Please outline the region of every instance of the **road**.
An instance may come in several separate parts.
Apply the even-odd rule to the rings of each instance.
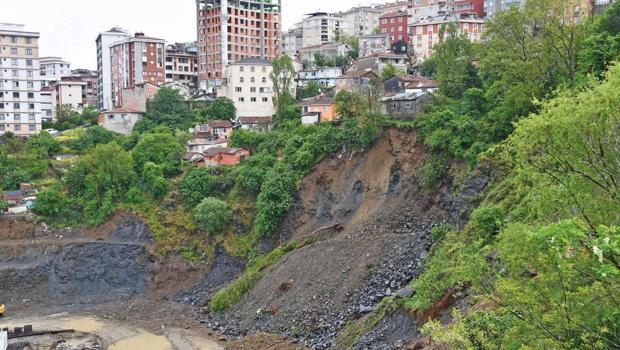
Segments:
[[[89,316],[74,316],[67,313],[62,313],[42,317],[21,319],[12,317],[7,317],[0,319],[0,328],[21,326],[29,324],[33,325],[34,330],[49,330],[72,329],[83,332],[95,334],[103,340],[109,350],[224,350],[224,348],[211,339],[201,336],[197,330],[171,327],[163,327],[157,332],[150,332],[131,324]]]

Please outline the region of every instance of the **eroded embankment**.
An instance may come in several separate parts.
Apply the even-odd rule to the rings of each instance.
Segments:
[[[453,194],[453,184],[447,178],[441,188],[431,193],[420,188],[414,180],[414,173],[423,165],[427,155],[424,148],[417,143],[415,132],[393,129],[386,131],[381,139],[368,152],[351,156],[331,157],[316,166],[304,180],[299,193],[297,205],[288,215],[276,237],[276,241],[302,240],[319,228],[339,223],[344,226],[344,231],[324,233],[321,241],[289,253],[274,266],[267,273],[241,301],[230,310],[222,313],[206,315],[206,321],[214,328],[228,334],[241,335],[262,331],[286,334],[316,349],[334,347],[337,336],[346,324],[372,311],[385,296],[393,294],[422,272],[426,256],[431,244],[430,232],[432,227],[444,223],[460,224],[466,219],[476,195],[486,187],[488,179],[483,176],[467,182],[459,195]],[[368,348],[393,348],[399,345],[390,339],[365,339]],[[406,338],[415,337],[417,332],[413,328]],[[400,322],[398,317],[391,317],[386,321]]]

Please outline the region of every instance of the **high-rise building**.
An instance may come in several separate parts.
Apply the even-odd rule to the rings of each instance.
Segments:
[[[171,83],[176,82],[184,85],[192,89],[196,89],[198,86],[198,46],[196,42],[191,43],[177,43],[166,46],[166,63],[165,67],[166,73],[166,82]]]
[[[71,71],[71,76],[75,77],[79,77],[82,81],[86,82],[86,87],[84,99],[84,104],[88,106],[97,106],[97,87],[98,77],[97,72],[86,69],[75,69]]]
[[[19,136],[28,136],[36,134],[41,131],[42,123],[40,93],[41,87],[38,45],[39,33],[25,31],[25,26],[20,24],[0,23],[0,135],[9,132]]]
[[[295,24],[293,28],[283,34],[283,52],[289,56],[293,58],[297,57],[300,49],[303,47],[303,26],[301,22]]]
[[[225,69],[229,64],[245,58],[258,58],[271,61],[282,53],[281,0],[196,0],[197,14],[197,27],[199,54],[198,62],[199,66],[199,84],[201,89],[210,90],[222,84]]]
[[[429,18],[409,24],[411,36],[411,50],[414,54],[418,63],[423,61],[432,55],[434,46],[438,44],[440,40],[440,30],[442,26],[454,23],[459,34],[467,36],[472,42],[479,42],[484,28],[484,19],[477,18],[476,16],[459,15],[443,16]]]
[[[382,14],[382,10],[369,6],[361,6],[359,7],[355,7],[340,14],[345,21],[345,25],[343,29],[344,33],[350,36],[363,36],[372,34],[379,25],[379,18]]]
[[[340,35],[344,32],[344,28],[348,25],[346,20],[339,15],[322,12],[308,14],[302,21],[303,35],[303,46],[304,48],[327,44],[334,43]]]
[[[50,86],[53,82],[61,80],[61,78],[66,77],[72,75],[71,70],[71,64],[60,57],[41,57],[39,61],[40,61],[40,75],[42,83],[42,86]]]
[[[71,76],[67,77],[64,77],[50,85],[51,91],[52,113],[52,119],[55,120],[58,116],[58,111],[61,106],[65,106],[79,112],[83,111],[85,106],[85,102],[87,83],[77,76]]]
[[[97,53],[97,75],[98,79],[97,88],[97,106],[99,110],[110,110],[113,108],[112,99],[112,86],[110,54],[110,46],[115,43],[124,39],[131,37],[129,33],[123,29],[115,27],[107,31],[100,33],[96,39]]]
[[[397,1],[381,4],[376,6],[376,8],[382,11],[382,14],[390,13],[393,12],[406,11],[411,8],[413,0],[397,0]]]
[[[409,15],[408,11],[400,11],[398,12],[393,12],[384,14],[380,18],[379,31],[380,33],[389,35],[391,44],[394,44],[398,42],[403,41],[407,43],[409,42],[408,27],[408,23]]]
[[[165,40],[145,36],[144,33],[136,33],[134,37],[128,38],[111,45],[110,50],[111,90],[111,96],[113,108],[122,107],[122,93],[124,89],[134,89],[138,84],[149,83],[160,86],[166,83],[165,70]]]
[[[598,14],[604,12],[612,3],[613,5],[614,0],[594,0],[592,6],[593,13]]]
[[[520,6],[524,4],[525,0],[485,0],[484,5],[484,9],[486,17],[493,17],[497,12],[506,10],[512,6]]]

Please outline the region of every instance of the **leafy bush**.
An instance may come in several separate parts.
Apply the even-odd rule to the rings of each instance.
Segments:
[[[224,201],[211,197],[206,197],[194,210],[193,215],[196,222],[210,234],[213,235],[221,232],[228,224],[233,217],[228,204]]]
[[[296,180],[295,174],[289,165],[279,161],[274,168],[269,171],[263,184],[256,205],[257,209],[255,225],[256,231],[259,236],[267,236],[273,233],[277,228],[289,209],[294,203],[293,191],[295,190]]]
[[[502,227],[504,222],[505,214],[504,210],[496,206],[481,206],[472,213],[471,221],[482,234],[486,237],[494,237],[500,231]]]
[[[135,162],[136,172],[141,173],[146,163],[151,162],[162,167],[163,172],[165,176],[170,177],[181,173],[181,159],[184,152],[184,148],[175,137],[173,134],[165,133],[145,134],[132,151],[132,156]]]
[[[141,179],[143,186],[145,190],[156,198],[161,198],[167,194],[169,187],[168,181],[164,178],[162,166],[156,164],[151,162],[147,162],[144,166]]]

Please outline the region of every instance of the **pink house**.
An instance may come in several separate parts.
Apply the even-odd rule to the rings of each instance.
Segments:
[[[196,161],[196,165],[199,167],[232,166],[238,165],[241,160],[248,158],[251,154],[251,152],[243,149],[237,148],[213,148],[205,151],[202,158]]]

